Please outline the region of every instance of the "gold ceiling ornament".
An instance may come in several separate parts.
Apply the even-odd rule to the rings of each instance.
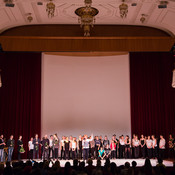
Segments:
[[[85,5],[84,7],[81,7],[75,10],[75,14],[79,16],[78,21],[80,23],[80,27],[83,27],[84,29],[84,36],[90,36],[90,27],[94,27],[93,26],[95,22],[95,16],[99,13],[98,9],[97,9],[93,7],[91,7],[92,3],[92,0],[86,0],[84,1]]]
[[[147,15],[143,14],[141,14],[140,22],[143,23],[145,22],[146,18]]]
[[[54,17],[55,9],[55,3],[54,5],[53,0],[49,0],[49,1],[46,5],[46,12],[48,13],[48,17],[52,17],[50,18]]]
[[[125,0],[122,0],[122,4],[119,6],[120,14],[121,19],[122,18],[126,18],[128,13],[128,6],[125,2]]]
[[[33,20],[32,13],[28,13],[27,15],[27,19],[29,23],[30,22]]]

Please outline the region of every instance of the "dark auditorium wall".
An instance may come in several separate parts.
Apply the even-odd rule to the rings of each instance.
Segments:
[[[158,137],[162,133],[167,140],[170,133],[175,134],[175,89],[171,87],[172,79],[172,72],[175,60],[175,57],[171,53],[165,52],[159,53],[152,53],[146,52],[144,53],[130,53],[130,76],[131,98],[131,123],[132,133],[138,134],[140,138],[140,134],[149,135],[154,134]]]
[[[28,142],[31,136],[35,136],[33,135],[37,132],[40,136],[41,124],[41,53],[34,53],[20,52],[22,53],[14,52],[10,52],[8,53],[0,53],[0,67],[2,70],[2,88],[0,88],[0,124],[1,122],[0,130],[0,134],[4,134],[4,137],[8,139],[11,134],[15,135],[14,136],[15,141],[16,145],[19,135],[23,136],[24,147],[26,151],[28,148]],[[14,157],[16,157],[17,144],[15,147],[15,153]],[[27,157],[27,152],[21,157]]]

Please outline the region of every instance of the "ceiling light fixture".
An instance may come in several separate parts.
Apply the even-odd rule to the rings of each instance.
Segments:
[[[13,2],[13,0],[4,0],[5,6],[8,7],[14,7],[15,5]]]
[[[143,14],[141,14],[140,22],[143,23],[145,22],[147,15]]]
[[[125,2],[125,0],[122,0],[122,4],[119,6],[120,14],[121,19],[122,18],[126,18],[128,13],[128,6]]]
[[[31,17],[32,13],[28,13],[27,15],[27,19],[30,23],[33,19],[32,15]]]
[[[167,8],[168,2],[169,1],[166,1],[160,0],[160,5],[159,3],[158,8]]]
[[[84,27],[84,36],[90,36],[90,25],[92,28],[95,22],[95,16],[99,13],[98,9],[97,9],[93,7],[91,7],[92,3],[92,0],[85,0],[84,3],[85,3],[85,7],[81,7],[75,10],[75,14],[79,16],[78,22],[79,22],[81,27]]]
[[[49,1],[46,5],[46,12],[48,13],[48,17],[52,17],[50,18],[54,17],[55,9],[55,3],[54,5],[53,0],[49,0]]]

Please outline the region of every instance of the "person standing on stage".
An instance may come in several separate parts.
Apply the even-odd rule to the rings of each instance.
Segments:
[[[95,140],[93,138],[89,143],[90,147],[89,151],[90,153],[90,158],[95,158]],[[91,135],[90,138],[91,140]]]
[[[52,158],[54,158],[54,146],[53,139],[54,139],[53,135],[50,135],[49,144],[49,156],[48,154],[49,159]]]
[[[72,148],[71,147],[73,139],[72,134],[69,138],[70,144],[69,155],[69,159],[72,159]]]
[[[37,154],[37,159],[39,159],[39,151],[40,139],[38,138],[38,134],[36,134],[34,139],[33,140],[34,147],[33,154],[33,159],[35,159],[35,155]]]
[[[136,134],[134,141],[133,139],[134,153],[135,158],[139,158],[139,152],[140,140],[139,142],[138,137]]]
[[[49,156],[49,140],[47,136],[48,135],[45,135],[42,141],[43,149],[43,160],[48,160]]]
[[[99,138],[100,142],[100,147],[103,147],[103,138],[101,134]]]
[[[133,134],[132,141],[131,140],[132,153],[132,158],[136,157],[135,156],[134,150],[135,150],[134,146],[135,136],[137,135]]]
[[[169,158],[173,158],[174,156],[174,139],[171,133],[169,136],[168,147],[169,145],[169,151],[168,149],[169,153],[168,151],[169,157]]]
[[[110,146],[111,150],[111,158],[114,159],[116,158],[116,144],[112,138]]]
[[[4,146],[6,145],[4,141],[3,135],[1,135],[0,138],[0,162],[4,162]]]
[[[33,138],[32,136],[29,142],[28,141],[29,154],[29,159],[33,159],[33,153],[34,147],[33,142]]]
[[[88,159],[89,153],[89,142],[93,140],[93,134],[92,134],[90,139],[87,138],[87,135],[84,135],[84,138],[82,142],[83,150],[83,159],[86,160]]]
[[[95,143],[95,148],[96,158],[98,158],[99,154],[98,152],[100,148],[101,142],[98,137],[99,136],[96,136]]]
[[[18,148],[18,161],[22,160],[21,159],[21,153],[24,153],[20,151],[22,150],[21,149],[23,146],[22,136],[19,136],[19,138],[17,142]]]
[[[120,158],[124,158],[125,142],[124,137],[123,135],[122,135],[119,140],[120,150],[119,148],[120,152]]]
[[[71,155],[69,154],[71,147],[70,146],[70,142],[68,137],[67,136],[64,142],[64,159],[67,160],[65,159],[69,160],[71,158],[69,156]]]
[[[131,153],[130,149],[131,145],[131,141],[128,135],[126,135],[125,142],[125,158],[131,158]]]
[[[71,143],[72,159],[74,160],[76,157],[77,144],[76,137],[73,137],[73,139]]]
[[[157,152],[157,140],[153,134],[152,137],[153,147],[152,145],[153,149],[153,157],[154,159],[158,157],[157,154],[158,150]]]
[[[164,155],[165,147],[166,142],[163,136],[164,135],[160,135],[159,148],[159,158],[164,159]]]
[[[153,143],[149,135],[146,141],[146,144],[147,148],[148,158],[151,159],[152,157],[152,147]]]
[[[7,141],[8,151],[8,161],[11,161],[12,160],[12,156],[15,144],[15,140],[13,139],[13,135],[11,135],[9,140]]]
[[[65,140],[65,136],[62,136],[61,145],[61,160],[65,158],[65,149],[64,151],[65,145],[64,144]]]
[[[112,139],[116,145],[115,148],[116,149],[115,154],[115,158],[119,157],[118,156],[118,138],[117,140],[115,133],[112,137]]]
[[[82,159],[82,136],[80,134],[79,137],[77,144],[78,154],[78,159]]]
[[[59,139],[57,135],[58,134],[54,134],[53,138],[54,136],[53,143],[54,151],[54,155],[53,159],[58,159],[59,145]]]
[[[107,144],[109,147],[110,143],[107,136],[105,136],[103,143],[104,148],[106,148]]]
[[[144,135],[142,134],[140,139],[140,143],[141,149],[142,158],[146,158],[146,141]]]

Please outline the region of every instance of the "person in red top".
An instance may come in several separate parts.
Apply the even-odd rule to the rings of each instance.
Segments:
[[[111,140],[110,149],[111,147],[111,158],[114,159],[116,154],[116,145],[114,141],[115,140]]]

